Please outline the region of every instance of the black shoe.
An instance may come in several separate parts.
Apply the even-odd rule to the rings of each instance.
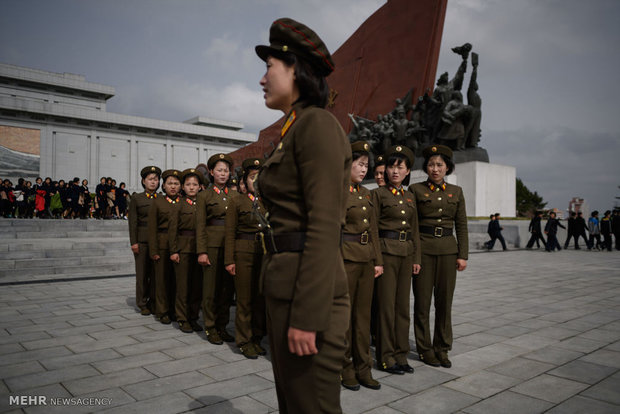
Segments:
[[[223,342],[215,328],[209,328],[205,330],[206,338],[209,342],[215,345],[221,345],[224,343]]]
[[[252,340],[252,342],[256,351],[258,355],[263,356],[267,354],[267,352],[261,345],[261,338],[259,337],[254,337]]]
[[[379,390],[381,388],[381,384],[370,376],[370,373],[369,376],[364,378],[358,378],[359,384],[364,387],[367,388],[375,390]]]
[[[198,332],[202,331],[203,328],[202,327],[196,320],[193,320],[189,322],[190,326],[192,327],[193,331]]]
[[[404,375],[404,371],[401,370],[399,365],[395,364],[389,367],[384,363],[383,362],[379,369],[383,371],[387,372],[391,374],[402,375]]]
[[[422,354],[419,354],[419,360],[430,366],[436,367],[440,367],[440,362],[435,355],[433,351],[428,351]]]
[[[442,367],[447,368],[451,368],[452,365],[450,359],[449,361],[448,356],[446,352],[440,352],[436,354],[439,361]]]
[[[185,321],[179,321],[179,327],[182,332],[187,333],[193,333],[193,330],[189,322]]]
[[[166,324],[166,325],[171,323],[171,320],[168,315],[165,315],[161,317],[160,316],[159,320],[162,324]]]
[[[223,329],[219,330],[218,328],[218,332],[221,339],[226,342],[235,342],[235,338],[226,331],[226,329]]]
[[[257,353],[253,343],[249,342],[239,346],[240,351],[246,358],[251,359],[257,359],[258,357],[258,353]]]
[[[405,373],[413,373],[414,371],[413,367],[412,367],[407,363],[403,364],[397,364],[398,368]]]
[[[353,391],[357,391],[360,389],[360,385],[357,380],[355,378],[351,379],[346,379],[348,380],[342,379],[341,381],[341,385],[345,388]]]

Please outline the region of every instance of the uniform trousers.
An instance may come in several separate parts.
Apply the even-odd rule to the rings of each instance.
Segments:
[[[345,335],[350,313],[349,296],[345,295],[333,299],[328,327],[325,331],[317,332],[316,339],[318,354],[300,357],[289,352],[288,341],[289,318],[291,301],[266,297],[268,331],[276,389],[280,414],[291,414],[341,413],[340,400],[340,376],[345,349]]]
[[[207,247],[207,253],[211,265],[203,266],[202,311],[206,329],[214,327],[219,330],[225,329],[230,320],[230,310],[234,289],[234,282],[231,275],[225,270],[224,261],[224,247]]]
[[[407,355],[410,349],[409,342],[410,310],[410,294],[412,274],[413,259],[412,255],[404,256],[395,256],[383,252],[384,266],[384,274],[378,278],[377,288],[379,308],[377,348],[377,363],[385,368],[398,364],[407,364]]]
[[[451,310],[456,281],[456,254],[446,255],[434,255],[422,254],[421,267],[420,273],[414,277],[413,286],[413,291],[415,299],[414,310],[414,330],[416,341],[416,349],[419,355],[432,350],[436,352],[446,352],[451,350],[453,338],[451,316]],[[430,323],[429,319],[431,301],[434,296],[435,312],[434,335],[431,343]]]
[[[343,379],[369,378],[372,365],[372,359],[370,353],[370,315],[374,284],[374,262],[357,262],[345,261],[345,269],[347,274],[351,309],[349,328],[346,335],[346,349],[342,375]]]
[[[179,263],[174,264],[176,279],[175,313],[178,321],[194,321],[198,320],[201,303],[202,285],[202,272],[197,262],[197,255],[194,253],[179,253]]]
[[[175,276],[173,264],[170,260],[169,250],[159,249],[160,260],[154,261],[155,279],[156,316],[161,318],[166,315],[174,316],[172,303],[175,297]]]
[[[558,251],[562,249],[557,239],[557,235],[549,233],[547,236],[547,246],[546,250],[549,251],[554,251],[557,247]]]
[[[544,247],[546,248],[546,243],[541,233],[537,232],[532,232],[529,240],[526,246],[528,248],[529,248],[533,247],[534,243],[536,243],[538,248],[540,247],[538,240],[542,241]]]
[[[136,304],[140,310],[148,308],[153,312],[155,311],[155,279],[153,262],[149,256],[148,243],[138,243],[139,249],[138,253],[134,255],[136,275]]]
[[[253,337],[262,338],[266,332],[265,298],[259,293],[259,283],[262,259],[262,251],[258,250],[255,253],[236,251],[234,255],[236,273],[234,280],[236,295],[236,305],[235,336],[236,344],[240,346],[250,341]],[[247,242],[255,246],[255,241],[236,240],[236,243]]]

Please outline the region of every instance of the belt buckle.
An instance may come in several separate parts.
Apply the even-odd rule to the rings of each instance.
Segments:
[[[405,231],[400,231],[398,241],[401,242],[406,242],[407,240],[407,232]]]
[[[369,235],[368,231],[366,231],[362,233],[360,239],[360,243],[363,245],[365,245],[369,243]]]
[[[443,236],[443,228],[441,227],[435,227],[434,230],[434,236],[439,238]]]

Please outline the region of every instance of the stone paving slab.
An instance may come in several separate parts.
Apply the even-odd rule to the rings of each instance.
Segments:
[[[343,412],[382,414],[407,413],[605,413],[620,413],[620,253],[564,250],[558,253],[513,250],[508,252],[472,253],[467,271],[459,274],[453,307],[454,339],[451,369],[427,367],[416,358],[412,328],[409,361],[416,371],[413,375],[395,376],[373,369],[373,376],[382,383],[382,390],[341,391]],[[232,344],[217,346],[207,343],[203,333],[181,334],[177,324],[162,325],[151,317],[140,316],[135,309],[133,277],[2,286],[0,290],[0,412],[55,413],[126,412],[272,413],[278,410],[269,356],[246,360]],[[18,396],[83,399],[94,398],[96,405],[11,405],[9,398]],[[227,329],[234,332],[234,321]]]

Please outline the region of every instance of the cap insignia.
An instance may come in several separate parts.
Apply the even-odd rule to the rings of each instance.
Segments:
[[[259,165],[260,163],[260,161],[259,160],[255,160],[254,163],[254,165]]]
[[[222,159],[224,159],[225,155],[223,154],[219,154],[219,158]]]
[[[366,142],[363,147],[364,149],[364,150],[368,151],[369,150],[369,146]]]
[[[401,152],[402,151],[402,147],[401,146],[397,146],[396,149],[396,151]]]
[[[156,171],[156,168],[155,167],[151,167],[151,171]]]
[[[432,152],[437,152],[437,147],[433,146],[431,149]]]
[[[289,46],[286,45],[282,46],[282,50],[283,52],[287,52],[288,51],[288,47]]]

